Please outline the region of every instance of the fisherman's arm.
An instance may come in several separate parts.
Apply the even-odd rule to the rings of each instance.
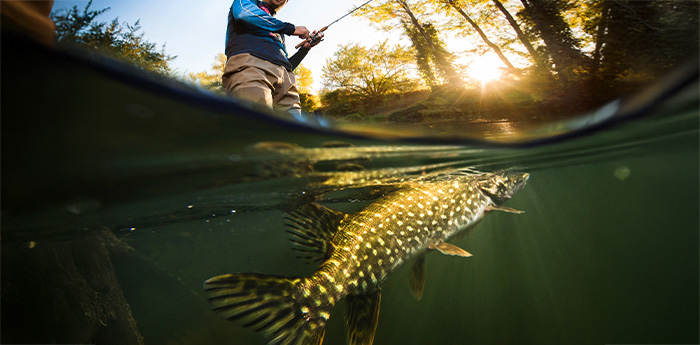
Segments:
[[[288,59],[292,67],[292,70],[295,70],[307,54],[309,52],[310,48],[305,47],[301,47],[295,54]]]
[[[301,48],[292,56],[288,60],[292,66],[292,70],[296,69],[312,47],[316,46],[318,44],[322,41],[324,36],[322,32],[317,34],[320,35],[313,43],[309,41],[305,42]],[[311,37],[318,33],[315,31],[311,33]]]
[[[266,31],[279,33],[287,35],[295,35],[303,38],[307,38],[309,34],[309,30],[305,27],[301,26],[295,26],[294,24],[281,21],[275,18],[261,9],[251,0],[234,0],[231,9],[232,14],[235,19],[245,22],[249,25],[260,29]]]

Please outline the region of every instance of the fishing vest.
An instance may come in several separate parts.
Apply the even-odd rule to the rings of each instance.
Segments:
[[[285,46],[284,34],[290,35],[294,33],[296,27],[292,24],[280,21],[276,19],[271,20],[265,15],[274,16],[264,2],[259,0],[234,0],[229,12],[226,39],[226,54],[229,58],[235,55],[246,53],[282,66],[291,72],[292,66],[288,59],[288,55]],[[244,17],[245,21],[236,18]],[[259,12],[261,9],[264,13]]]

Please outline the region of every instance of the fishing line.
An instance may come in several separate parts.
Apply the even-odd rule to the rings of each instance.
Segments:
[[[308,42],[312,44],[322,41],[321,33],[325,31],[332,25],[346,17],[356,11],[368,4],[374,0],[369,0],[350,11],[344,15],[327,25],[320,29],[317,33],[313,35],[308,39],[302,42],[295,46],[296,49],[298,49],[304,44]]]

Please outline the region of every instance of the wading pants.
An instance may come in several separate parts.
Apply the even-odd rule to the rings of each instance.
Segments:
[[[246,53],[232,56],[228,60],[222,78],[224,88],[229,95],[242,99],[265,105],[272,109],[288,111],[295,116],[301,115],[300,99],[296,86],[295,74],[280,66]]]

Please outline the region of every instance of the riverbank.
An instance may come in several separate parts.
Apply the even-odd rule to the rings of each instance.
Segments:
[[[499,122],[503,121],[518,122],[534,122],[554,120],[574,116],[595,108],[614,98],[613,95],[593,95],[594,88],[589,85],[575,85],[565,88],[543,87],[522,82],[494,82],[475,88],[459,88],[444,86],[398,94],[391,94],[373,98],[360,98],[338,92],[326,98],[326,103],[317,111],[338,121],[381,123],[402,123],[411,124],[445,122]]]

